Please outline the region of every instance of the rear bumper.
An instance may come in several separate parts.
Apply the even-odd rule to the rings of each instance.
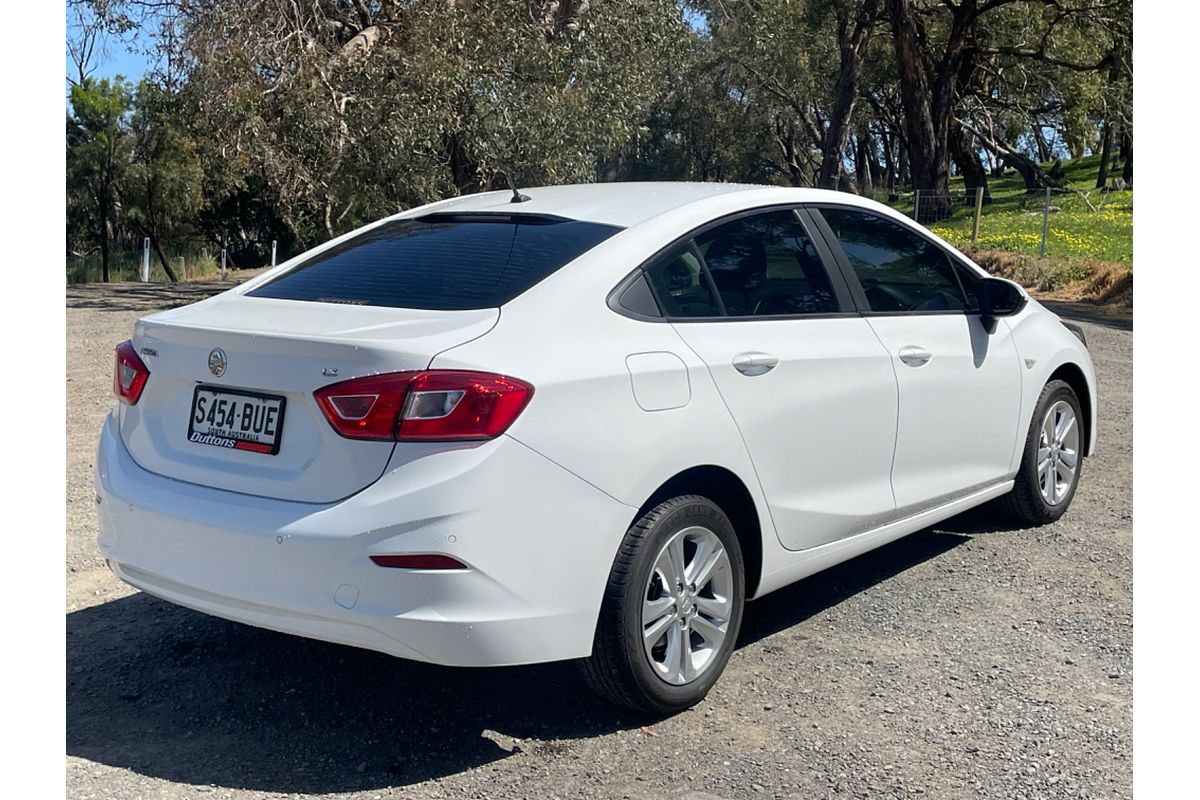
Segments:
[[[433,449],[422,457],[391,465],[380,480],[356,495],[333,504],[311,504],[260,498],[176,481],[143,470],[129,455],[110,415],[100,438],[96,475],[100,547],[114,572],[133,586],[164,599],[209,614],[278,631],[381,651],[406,658],[453,666],[499,666],[588,656],[603,590],[618,544],[635,512],[507,436],[484,444]],[[372,553],[445,553],[467,564],[469,569],[452,571],[386,569],[368,560]]]

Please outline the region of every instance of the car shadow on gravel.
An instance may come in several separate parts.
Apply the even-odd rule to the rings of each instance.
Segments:
[[[970,540],[959,527],[978,527],[969,521],[965,526],[957,524],[956,518],[937,525],[937,529],[925,529],[776,591],[748,604],[737,644],[743,647],[791,627],[867,589],[926,561],[933,559]],[[982,528],[969,532],[983,532]]]
[[[322,794],[358,791],[422,782],[496,762],[520,750],[552,754],[563,746],[558,742],[649,724],[653,721],[611,707],[582,689],[572,663],[476,670],[436,667],[369,652],[270,632],[195,613],[141,593],[67,614],[67,753],[78,757],[178,783],[252,789],[274,793]]]
[[[140,593],[67,614],[67,751],[70,755],[178,783],[250,789],[278,793],[340,793],[411,784],[494,763],[522,750],[553,756],[567,741],[654,723],[653,719],[620,711],[587,693],[570,663],[481,670],[442,668],[262,630],[195,613]],[[987,531],[986,515],[957,526],[955,520],[915,534],[774,593],[748,606],[739,643],[741,647],[793,626],[847,598],[969,540],[963,533]]]

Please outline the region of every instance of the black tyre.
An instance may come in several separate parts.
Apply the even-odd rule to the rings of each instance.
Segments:
[[[1062,516],[1070,505],[1081,477],[1086,443],[1083,418],[1078,397],[1069,384],[1055,379],[1045,386],[1036,405],[1025,444],[1021,463],[1011,493],[999,499],[1002,508],[1018,520],[1034,526],[1054,522]]]
[[[628,530],[612,568],[600,612],[591,657],[579,661],[583,678],[594,691],[612,702],[639,711],[662,714],[684,710],[703,699],[724,670],[736,642],[744,607],[744,562],[737,537],[727,515],[713,502],[696,494],[669,499],[647,512]]]

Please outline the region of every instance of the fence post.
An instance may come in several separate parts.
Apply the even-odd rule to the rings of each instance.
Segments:
[[[179,258],[179,274],[183,276],[183,280],[186,281],[188,278],[186,268],[186,264],[185,257],[181,256]]]
[[[149,261],[150,241],[150,237],[144,237],[143,248],[143,255],[141,267],[141,283],[149,282]]]
[[[277,263],[276,259],[277,247],[277,240],[272,240],[271,247],[271,266],[274,267]]]
[[[983,186],[981,185],[976,187],[976,192],[971,241],[973,245],[977,243],[982,207],[984,192]]]
[[[225,281],[226,277],[226,249],[222,248],[220,255],[220,281]]]
[[[919,215],[920,201],[920,196],[921,190],[917,188],[914,192],[914,207],[913,218],[919,225],[920,221]]]
[[[1051,187],[1047,186],[1045,192],[1045,196],[1040,251],[1040,257],[1045,257],[1046,253],[1046,246],[1048,230],[1048,223],[1051,198]]]

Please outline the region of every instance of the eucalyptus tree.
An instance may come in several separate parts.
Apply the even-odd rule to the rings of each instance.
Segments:
[[[1033,65],[1027,71],[1067,70],[1085,73],[1106,69],[1119,55],[1126,20],[1131,26],[1131,5],[1125,0],[1024,0],[885,0],[892,32],[913,183],[941,195],[948,189],[952,126],[959,111],[965,85],[974,69],[1002,68],[1014,73],[1022,63]],[[994,130],[978,140],[1024,170],[1027,182],[1042,180],[1029,159],[1021,162],[1019,151],[996,136]],[[988,109],[994,98],[986,98],[982,108]],[[969,123],[964,129],[979,131],[977,126]],[[1002,88],[1000,97],[1010,96]]]
[[[591,179],[596,164],[624,146],[642,127],[652,100],[662,91],[668,65],[687,33],[678,6],[671,0],[613,0],[593,4],[583,0],[454,0],[368,3],[331,0],[302,4],[278,0],[249,0],[241,3],[211,1],[188,8],[180,27],[180,42],[188,62],[187,94],[199,138],[211,144],[226,164],[243,165],[242,177],[230,176],[229,186],[256,172],[296,241],[311,242],[405,206],[496,185],[503,170],[520,181],[563,182]]]
[[[107,283],[109,276],[111,230],[120,199],[120,186],[128,165],[131,146],[128,124],[133,95],[129,83],[120,78],[98,80],[86,76],[70,88],[69,100],[70,106],[66,121],[66,168],[68,208],[74,203],[79,209],[79,215],[90,221],[95,242],[101,252],[102,278]]]
[[[178,99],[152,80],[143,80],[137,87],[130,124],[132,143],[129,166],[124,179],[128,220],[148,238],[169,280],[178,281],[163,248],[163,239],[168,236],[180,241],[190,236],[193,221],[202,204],[201,185],[203,179],[195,142],[183,127],[177,108]]]

